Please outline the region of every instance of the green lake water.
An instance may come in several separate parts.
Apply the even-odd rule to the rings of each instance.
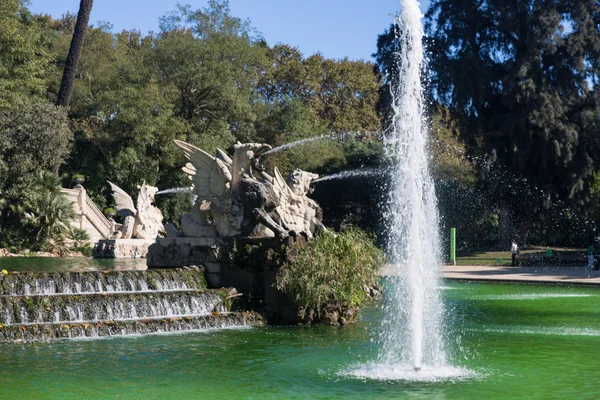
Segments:
[[[443,292],[448,313],[447,324],[448,351],[452,365],[468,370],[469,374],[463,378],[428,382],[371,380],[352,377],[348,372],[373,360],[377,344],[371,340],[378,327],[380,309],[375,305],[364,308],[359,324],[343,327],[272,327],[177,334],[66,341],[48,343],[0,344],[0,399],[11,399],[334,399],[600,399],[600,290],[591,288],[445,282]]]

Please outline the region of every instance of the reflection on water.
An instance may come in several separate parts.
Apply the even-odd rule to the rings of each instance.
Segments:
[[[0,269],[4,269],[8,271],[31,272],[41,271],[64,272],[98,271],[119,270],[147,270],[146,259],[141,258],[131,259],[97,259],[81,257],[77,258],[30,257],[8,257],[4,258],[0,258]]]

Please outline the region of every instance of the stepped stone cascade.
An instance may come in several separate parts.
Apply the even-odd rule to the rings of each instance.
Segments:
[[[15,296],[98,293],[158,291],[196,289],[207,288],[203,274],[193,269],[174,269],[164,270],[158,269],[146,271],[118,271],[104,272],[100,271],[86,272],[23,272],[0,276],[0,295],[17,295]]]
[[[64,338],[78,338],[151,333],[262,325],[262,318],[254,312],[230,312],[234,293],[229,289],[206,289],[203,269],[189,269],[134,271],[41,273],[15,273],[0,276],[0,342],[13,341],[34,341]]]

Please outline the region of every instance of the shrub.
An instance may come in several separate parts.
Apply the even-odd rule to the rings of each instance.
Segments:
[[[375,246],[373,238],[366,233],[356,228],[348,228],[339,234],[329,230],[321,231],[316,238],[301,249],[293,262],[284,264],[279,271],[277,277],[277,288],[285,292],[295,305],[318,310],[324,305],[358,306],[366,297],[365,286],[372,286],[377,281],[377,272],[384,264],[383,252]]]
[[[60,179],[48,172],[44,172],[37,175],[26,183],[14,186],[0,197],[0,207],[2,211],[2,231],[0,237],[0,243],[3,247],[19,249],[27,248],[36,249],[45,244],[51,239],[58,242],[70,233],[71,222],[75,217],[72,204],[61,192]]]
[[[73,135],[70,129],[66,110],[62,107],[58,107],[45,101],[28,101],[17,104],[11,109],[0,109],[0,169],[3,173],[0,177],[0,189],[5,189],[19,183],[26,182],[31,176],[44,170],[52,170],[56,171],[66,158],[71,150]]]
[[[70,233],[70,238],[72,241],[72,245],[70,250],[81,253],[86,256],[92,256],[92,248],[89,242],[90,241],[90,237],[88,233],[85,229],[73,228]]]

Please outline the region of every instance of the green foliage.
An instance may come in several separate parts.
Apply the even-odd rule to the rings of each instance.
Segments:
[[[79,252],[86,256],[92,256],[92,248],[90,244],[90,237],[88,233],[85,229],[73,228],[70,233],[69,237],[72,241],[71,250],[77,252]]]
[[[280,269],[277,276],[277,288],[285,292],[296,305],[319,310],[323,305],[359,305],[366,296],[364,287],[372,285],[376,282],[377,272],[384,264],[383,252],[373,244],[373,240],[369,235],[355,228],[349,228],[340,233],[336,233],[332,231],[323,231],[312,241],[302,248],[293,262],[283,265]]]
[[[562,0],[553,2],[527,1],[480,1],[434,0],[427,14],[432,76],[432,93],[455,115],[463,128],[462,132],[471,150],[487,154],[490,160],[508,166],[514,173],[524,176],[534,185],[572,204],[581,205],[589,201],[588,190],[600,160],[600,127],[597,117],[600,105],[597,93],[600,68],[600,38],[597,27],[600,20],[600,5],[595,1]]]
[[[14,186],[4,193],[0,201],[0,207],[2,211],[2,231],[0,237],[0,243],[5,247],[18,249],[31,248],[39,248],[51,240],[59,242],[71,232],[70,222],[75,218],[72,203],[61,193],[61,180],[47,171],[36,175],[27,182]]]
[[[75,182],[75,181],[79,180],[83,182],[85,182],[85,176],[81,174],[74,174],[71,179],[71,182]]]
[[[268,52],[274,67],[268,70],[259,83],[259,88],[268,103],[286,102],[292,99],[299,99],[308,109],[312,117],[326,127],[328,131],[343,132],[366,131],[380,131],[380,119],[375,107],[379,98],[380,77],[372,63],[345,59],[337,61],[328,59],[317,53],[305,59],[297,49],[286,45],[278,44]]]
[[[247,21],[231,16],[228,2],[211,0],[207,8],[194,10],[187,6],[178,6],[177,11],[171,13],[161,19],[161,32],[155,40],[155,60],[165,89],[173,93],[174,113],[186,122],[185,132],[187,141],[201,145],[203,149],[211,152],[217,147],[227,147],[237,140],[248,141],[255,137],[254,123],[257,118],[253,101],[256,97],[256,83],[268,64],[266,47]]]
[[[594,172],[594,180],[592,184],[590,189],[591,205],[591,215],[594,219],[599,220],[600,218],[600,172]]]
[[[438,106],[435,111],[429,117],[430,133],[429,151],[431,155],[431,168],[435,177],[442,180],[455,180],[463,184],[470,185],[475,183],[476,178],[474,165],[469,161],[467,154],[467,148],[460,136],[460,130],[455,119],[446,108],[442,106]]]
[[[45,101],[26,101],[17,104],[11,109],[0,109],[0,172],[0,189],[9,185],[23,182],[33,175],[45,170],[56,170],[63,162],[71,150],[72,135],[66,113],[62,108],[53,105]]]
[[[48,39],[24,4],[22,0],[0,0],[0,54],[3,54],[0,58],[0,108],[11,107],[16,101],[31,96],[39,98],[43,97],[45,86],[44,77],[46,68],[50,60],[47,50]]]

